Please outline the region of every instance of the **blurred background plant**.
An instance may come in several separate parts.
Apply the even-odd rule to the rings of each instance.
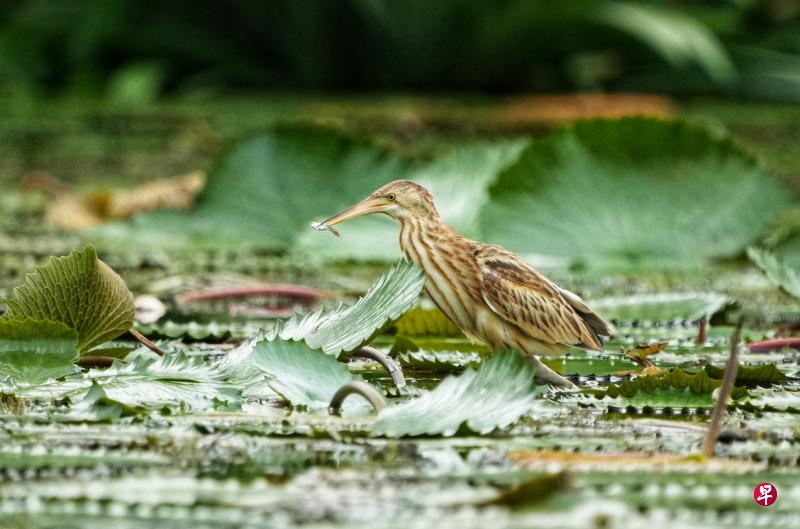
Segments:
[[[140,235],[143,245],[242,245],[245,240],[271,251],[296,251],[330,258],[366,260],[394,256],[394,226],[383,226],[383,237],[361,226],[362,244],[336,245],[307,230],[308,220],[341,207],[390,178],[415,178],[452,200],[457,189],[473,192],[453,209],[472,212],[453,219],[457,228],[473,237],[502,242],[517,251],[556,257],[575,266],[588,262],[689,263],[740,257],[751,243],[777,248],[799,236],[797,202],[789,193],[800,188],[800,37],[800,0],[707,0],[701,1],[545,0],[345,0],[199,1],[112,0],[4,0],[0,15],[0,179],[28,195],[6,199],[8,240],[2,248],[26,249],[23,235],[44,227],[76,231],[97,244],[96,224],[132,218],[109,227],[124,246]],[[537,234],[553,233],[552,239],[531,239],[527,209],[537,201],[557,205],[538,220],[561,219]],[[595,125],[576,125],[575,132],[553,133],[561,126],[599,118]],[[158,209],[188,208],[168,223]],[[388,240],[391,251],[379,252],[373,240]],[[388,164],[358,165],[362,155]],[[632,116],[657,118],[655,122],[617,119]],[[701,130],[668,122],[693,121]],[[515,236],[509,218],[521,219]],[[33,220],[48,203],[42,223]],[[753,153],[767,171],[754,167]],[[321,191],[309,201],[308,189]]]
[[[164,95],[196,95],[263,90],[353,91],[368,90],[416,91],[559,92],[575,90],[652,91],[680,94],[708,93],[786,100],[800,100],[800,0],[613,1],[445,0],[433,1],[350,0],[194,1],[189,10],[183,2],[147,0],[4,0],[0,15],[0,93],[30,95],[100,95],[119,102],[150,102]]]

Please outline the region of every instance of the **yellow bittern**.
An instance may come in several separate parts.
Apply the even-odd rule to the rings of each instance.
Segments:
[[[595,350],[603,350],[603,338],[611,335],[613,328],[577,295],[556,285],[515,254],[497,245],[479,243],[462,237],[445,224],[436,209],[432,195],[423,187],[411,181],[399,180],[385,185],[360,202],[322,222],[312,224],[317,229],[327,229],[339,236],[333,226],[348,219],[374,213],[384,213],[400,221],[400,246],[405,258],[419,265],[426,275],[426,291],[438,308],[470,339],[484,342],[495,350],[513,349],[524,353],[536,365],[537,380],[560,385],[572,385],[569,381],[543,364],[536,355],[555,355],[563,352],[570,346]]]

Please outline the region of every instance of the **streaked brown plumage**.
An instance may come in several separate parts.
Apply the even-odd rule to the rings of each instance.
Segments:
[[[542,275],[518,256],[499,246],[471,241],[456,233],[443,222],[437,211],[431,194],[420,185],[409,181],[394,181],[382,187],[354,206],[315,226],[321,229],[329,229],[338,235],[332,226],[347,219],[371,213],[384,213],[400,221],[400,246],[406,258],[420,266],[427,276],[426,291],[438,308],[471,339],[484,342],[497,350],[514,349],[528,354],[537,366],[537,377],[548,382],[563,384],[570,383],[542,364],[535,355],[552,355],[561,353],[571,346],[599,350],[603,348],[602,338],[611,335],[612,328],[575,294],[559,287]]]

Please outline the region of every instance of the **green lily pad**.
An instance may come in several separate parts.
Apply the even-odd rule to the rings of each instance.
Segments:
[[[254,336],[263,326],[255,322],[244,322],[240,321],[220,322],[216,321],[204,322],[193,321],[187,322],[177,322],[170,320],[166,321],[143,325],[137,325],[137,330],[151,338],[165,338],[174,339],[179,338],[187,342],[198,341],[208,343],[223,342],[233,337],[240,338]]]
[[[103,387],[94,381],[88,391],[81,397],[76,399],[68,408],[63,410],[59,409],[54,413],[50,413],[49,419],[60,422],[95,422],[115,422],[124,416],[146,415],[147,411],[143,406],[136,407],[124,404],[109,397]]]
[[[208,182],[192,211],[187,213],[162,211],[141,215],[127,222],[105,226],[95,231],[95,235],[105,240],[117,241],[146,240],[158,246],[226,247],[247,245],[280,249],[291,246],[299,234],[312,231],[309,225],[311,221],[330,215],[353,204],[384,183],[408,175],[411,161],[397,156],[367,139],[346,134],[331,129],[309,126],[286,125],[252,137],[235,146],[208,177]],[[164,225],[170,225],[170,230],[163,230]]]
[[[69,399],[75,402],[86,402],[87,395],[93,386],[99,386],[104,393],[104,397],[127,407],[150,411],[158,411],[168,408],[188,411],[237,408],[241,401],[241,391],[227,381],[229,373],[215,365],[204,362],[201,357],[189,357],[179,351],[159,357],[149,353],[140,353],[127,363],[114,361],[111,367],[103,369],[92,369],[87,372],[69,377],[60,382],[51,382],[28,387],[17,393],[20,397],[38,399]]]
[[[782,382],[787,378],[786,374],[779,370],[775,364],[766,364],[759,366],[745,366],[739,365],[736,374],[736,384],[742,386],[770,386]],[[707,365],[704,369],[710,378],[721,380],[724,374],[724,368],[711,365]]]
[[[751,247],[747,252],[749,257],[769,278],[774,283],[789,294],[796,298],[800,298],[800,275],[798,275],[798,270],[792,267],[769,252]]]
[[[721,380],[711,378],[705,370],[695,374],[688,373],[679,368],[674,368],[663,374],[644,376],[624,380],[618,384],[609,384],[604,390],[586,390],[605,405],[662,408],[711,408],[715,403],[713,393],[721,384]],[[734,400],[741,399],[747,396],[747,388],[735,387],[731,395]]]
[[[477,352],[446,351],[432,350],[415,350],[413,351],[405,351],[396,353],[396,358],[402,366],[436,372],[444,372],[459,371],[467,367],[477,368],[483,360],[483,356]]]
[[[545,390],[534,385],[534,368],[516,352],[505,352],[496,354],[481,364],[480,368],[476,371],[469,368],[458,376],[449,376],[441,381],[435,389],[417,398],[402,404],[385,408],[378,416],[372,432],[389,437],[432,435],[453,436],[463,427],[470,431],[483,434],[511,424],[532,409],[535,398]]]
[[[353,305],[348,307],[341,306],[332,310],[323,309],[305,316],[299,315],[277,325],[267,334],[271,338],[280,338],[284,340],[303,340],[313,349],[320,349],[328,354],[337,356],[343,352],[351,352],[358,349],[388,325],[413,307],[417,302],[425,283],[425,277],[417,266],[401,260],[372,285],[365,295]]]
[[[772,411],[796,413],[800,413],[800,389],[789,390],[781,387],[781,389],[754,389],[749,396],[737,405],[742,408],[748,410]]]
[[[29,319],[61,322],[78,333],[78,350],[83,353],[98,345],[115,338],[130,329],[133,324],[135,311],[133,297],[123,280],[102,261],[98,259],[94,247],[88,245],[83,251],[74,251],[65,257],[53,257],[46,264],[27,276],[25,284],[14,289],[13,298],[7,301],[6,319]]]
[[[579,350],[567,352],[564,356],[553,358],[543,358],[542,360],[546,365],[562,375],[593,376],[603,376],[614,375],[623,372],[641,369],[642,366],[627,359],[622,355],[600,355]]]
[[[25,320],[8,320],[0,319],[0,386],[6,379],[15,384],[36,384],[52,379],[57,379],[76,372],[78,368],[74,363],[79,357],[77,349],[78,333],[61,322]]]
[[[262,340],[254,345],[251,358],[253,365],[268,376],[267,382],[273,390],[284,398],[294,407],[304,408],[313,411],[326,411],[336,391],[342,386],[350,382],[364,380],[359,376],[350,374],[346,366],[336,361],[332,356],[311,348],[303,342],[278,340]],[[355,397],[345,400],[345,413],[353,411],[353,403],[358,401]]]
[[[526,255],[544,255],[595,266],[638,266],[698,265],[713,259],[735,255],[760,236],[792,202],[789,193],[754,160],[729,141],[717,138],[706,130],[686,123],[640,118],[585,121],[530,146],[515,164],[501,175],[490,188],[489,200],[481,211],[480,222],[486,238]]]
[[[728,301],[727,297],[719,293],[707,292],[683,292],[677,293],[670,292],[666,293],[644,294],[630,296],[605,298],[591,301],[590,306],[608,320],[614,320],[623,324],[634,321],[649,321],[662,322],[685,321],[693,322],[703,317],[709,318],[724,307]]]

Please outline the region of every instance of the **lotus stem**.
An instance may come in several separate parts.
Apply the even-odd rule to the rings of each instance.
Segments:
[[[254,286],[201,291],[185,293],[179,297],[181,302],[201,301],[234,298],[241,298],[263,296],[282,296],[312,301],[326,297],[325,293],[309,287],[286,284],[267,284]]]
[[[783,338],[760,341],[751,343],[747,345],[749,351],[754,352],[770,351],[773,350],[787,348],[800,348],[800,337],[792,337],[788,338]]]
[[[149,339],[136,329],[132,327],[129,331],[136,339],[146,347],[155,353],[160,356],[164,356],[165,352],[156,344]]]
[[[738,349],[743,321],[743,319],[740,319],[732,335],[730,342],[730,353],[726,365],[721,386],[717,397],[717,401],[713,410],[708,430],[702,446],[702,455],[708,458],[713,457],[717,440],[719,436],[722,424],[723,418],[727,408],[727,404],[733,389],[738,368]]]
[[[385,406],[385,402],[383,396],[372,386],[365,382],[356,381],[345,384],[339,388],[331,400],[329,407],[330,414],[338,416],[341,415],[341,408],[344,401],[347,397],[353,394],[357,394],[363,396],[371,405],[377,415]]]
[[[706,340],[706,335],[708,320],[707,316],[704,315],[699,322],[698,337],[697,335],[696,345],[700,346],[704,345]]]
[[[353,356],[365,358],[374,360],[381,364],[388,372],[396,388],[402,388],[406,386],[406,382],[401,367],[395,360],[379,350],[369,347],[364,347],[352,354]]]

